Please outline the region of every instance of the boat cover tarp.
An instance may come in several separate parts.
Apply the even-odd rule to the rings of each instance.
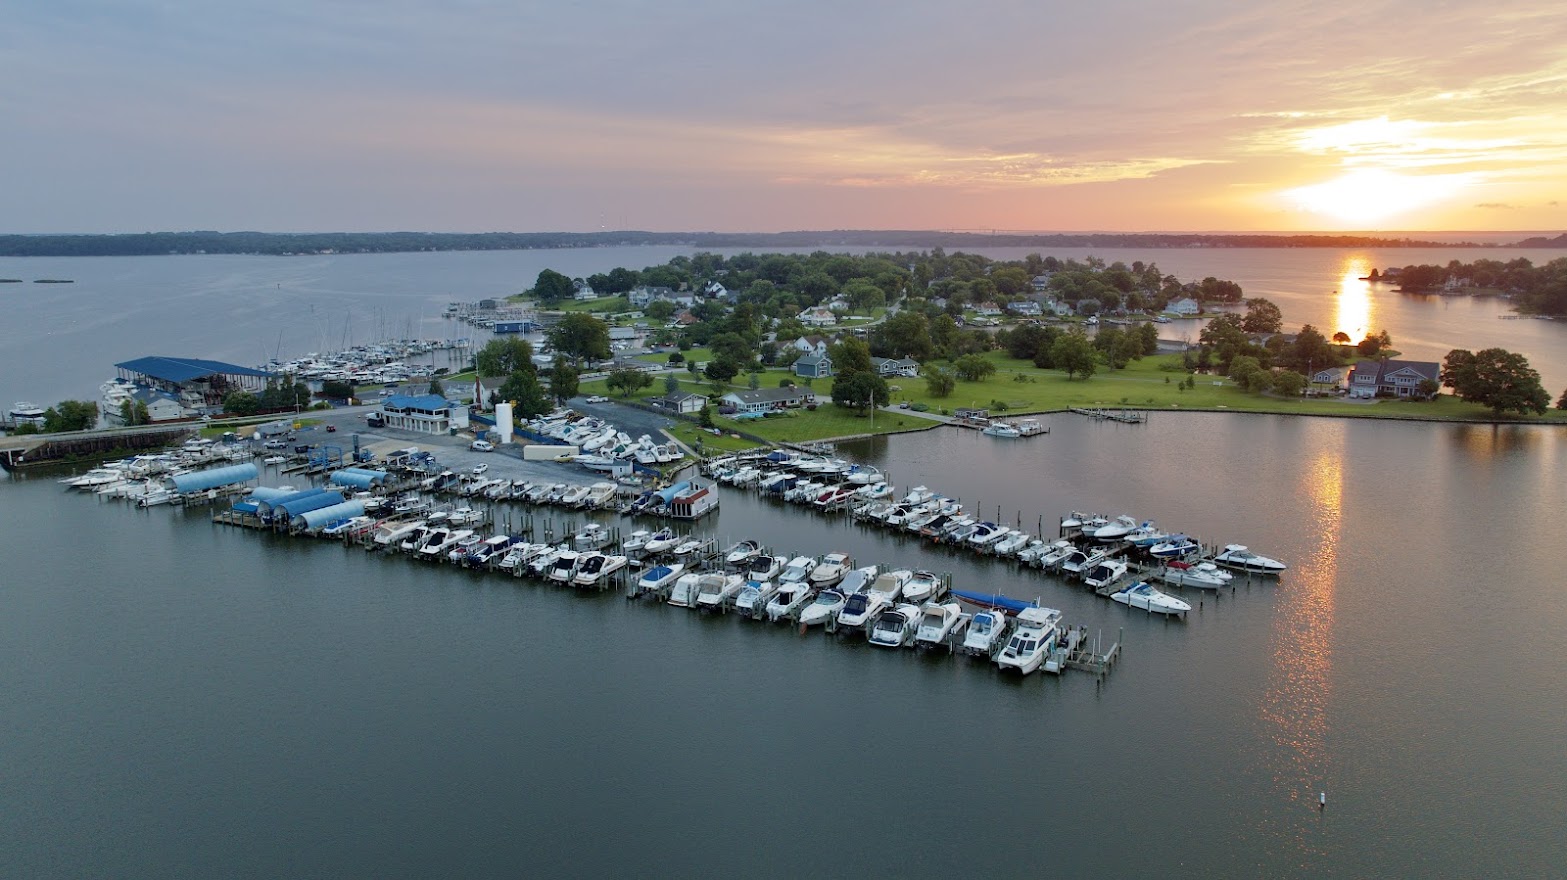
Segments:
[[[682,494],[692,487],[690,481],[682,481],[672,486],[657,492],[657,496],[663,504],[667,504],[675,497]]]
[[[1001,609],[1015,613],[1026,608],[1036,607],[1036,603],[1017,600],[998,594],[988,594],[971,591],[954,589],[950,591],[953,596],[961,600],[980,607]]]
[[[273,506],[274,515],[285,515],[291,518],[299,516],[306,512],[325,508],[334,505],[343,503],[345,499],[340,492],[322,492],[308,497],[280,503]]]
[[[253,501],[245,501],[241,500],[233,503],[232,507],[235,512],[249,514],[254,514],[258,512],[259,506],[257,502]]]
[[[198,492],[252,480],[258,476],[258,469],[253,462],[244,463],[173,476],[172,479],[174,491],[181,493]]]
[[[254,488],[248,495],[248,499],[255,502],[270,502],[287,495],[301,491],[292,487],[263,487]]]
[[[293,492],[270,499],[263,499],[258,504],[259,512],[266,515],[279,505],[287,502],[324,493],[328,490],[317,488],[310,488]]]
[[[336,485],[347,486],[362,490],[370,488],[384,481],[387,476],[385,472],[353,468],[345,468],[335,472],[331,475],[330,482]]]
[[[305,512],[293,518],[291,522],[294,526],[314,530],[322,528],[337,520],[346,519],[365,515],[364,502],[360,500],[348,500],[340,503]]]

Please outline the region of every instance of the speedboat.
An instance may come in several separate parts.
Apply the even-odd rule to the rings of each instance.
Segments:
[[[902,586],[901,595],[910,602],[918,603],[931,599],[941,585],[941,580],[939,576],[932,572],[920,570],[915,572]]]
[[[1157,590],[1146,582],[1138,582],[1112,594],[1111,598],[1117,602],[1153,613],[1160,613],[1168,615],[1182,615],[1191,610],[1191,606],[1186,602]]]
[[[693,572],[684,573],[676,580],[667,602],[677,607],[694,607],[696,602],[699,584],[703,573]]]
[[[637,586],[637,591],[659,591],[674,582],[684,570],[684,565],[680,563],[672,563],[672,564],[656,566],[646,571],[638,581]]]
[[[1200,551],[1200,545],[1188,536],[1181,534],[1168,536],[1163,540],[1152,545],[1149,550],[1150,556],[1160,559],[1179,559]]]
[[[663,528],[645,538],[644,549],[649,554],[662,553],[672,549],[683,540],[670,528]]]
[[[962,609],[958,602],[939,603],[926,601],[920,608],[921,615],[915,636],[916,647],[931,647],[944,644],[962,622]]]
[[[810,573],[815,568],[817,561],[814,557],[798,556],[790,560],[778,578],[780,584],[804,583],[808,581]]]
[[[1009,530],[1005,527],[989,522],[981,522],[967,538],[968,543],[980,547],[990,547],[1005,537]]]
[[[906,570],[895,570],[881,573],[865,591],[884,605],[889,605],[897,601],[903,593],[903,589],[913,578],[913,572]]]
[[[1065,560],[1076,549],[1070,541],[1062,539],[1049,544],[1035,557],[1034,564],[1041,569],[1053,570],[1059,567]]]
[[[1124,540],[1136,547],[1148,548],[1171,537],[1162,531],[1150,521],[1145,521],[1126,535]]]
[[[1038,669],[1055,647],[1059,634],[1061,612],[1055,609],[1040,607],[1028,607],[1017,614],[1018,628],[996,659],[997,665],[1003,669],[1013,668],[1026,675]]]
[[[558,554],[546,573],[548,579],[559,582],[571,582],[575,575],[579,564],[582,559],[582,554],[578,551],[569,549]]]
[[[1101,526],[1093,532],[1092,537],[1097,541],[1102,542],[1117,541],[1125,538],[1133,531],[1138,528],[1138,522],[1130,516],[1122,515]]]
[[[766,613],[770,620],[775,621],[788,617],[804,604],[813,592],[809,585],[803,582],[780,583],[777,591],[766,605]]]
[[[372,538],[372,544],[381,547],[399,547],[402,541],[417,530],[422,528],[426,525],[422,519],[412,521],[397,521],[384,523],[377,528]]]
[[[835,618],[844,606],[849,596],[839,589],[829,589],[818,593],[812,601],[803,608],[800,617],[800,624],[807,626],[822,624]]]
[[[602,549],[610,543],[613,537],[611,531],[604,525],[600,523],[588,523],[572,537],[572,544],[573,548],[581,551]]]
[[[1008,422],[1002,421],[993,421],[982,430],[982,433],[989,436],[1001,438],[1017,438],[1022,436],[1021,431],[1015,426]]]
[[[1103,549],[1074,549],[1059,565],[1060,570],[1068,576],[1081,577],[1107,558],[1108,554]]]
[[[701,549],[705,542],[697,538],[688,538],[677,545],[671,551],[672,555],[679,557],[688,556],[695,553]]]
[[[839,553],[830,553],[825,556],[811,571],[808,577],[809,582],[819,589],[832,586],[840,582],[852,565],[852,561],[847,554]]]
[[[622,544],[622,551],[628,554],[634,554],[645,549],[645,546],[652,533],[644,529],[639,529],[634,531],[626,537]]]
[[[974,655],[991,656],[1008,630],[1008,618],[1005,611],[998,609],[976,612],[972,617],[966,630],[961,648],[963,652]]]
[[[874,581],[877,573],[877,568],[872,566],[849,570],[835,588],[846,596],[863,590]]]
[[[850,483],[863,486],[883,482],[881,473],[875,466],[863,464],[855,464],[845,476]]]
[[[581,561],[573,579],[574,584],[585,586],[591,586],[602,582],[627,565],[627,556],[616,554],[607,554],[595,551],[586,555]]]
[[[560,555],[569,551],[568,545],[560,544],[549,547],[543,552],[533,558],[528,564],[528,572],[537,577],[544,577],[554,564]]]
[[[1087,571],[1082,577],[1085,585],[1096,590],[1113,584],[1125,576],[1128,570],[1127,564],[1121,560],[1107,559]]]
[[[709,572],[700,575],[697,587],[696,606],[705,609],[721,608],[732,600],[745,585],[746,581],[742,575]]]
[[[884,481],[862,485],[855,494],[866,500],[879,500],[889,497],[894,491],[892,487]]]
[[[763,554],[751,559],[746,571],[748,578],[754,581],[769,581],[777,579],[783,570],[786,560],[782,557]]]
[[[871,644],[889,647],[901,647],[909,644],[914,637],[921,618],[921,607],[908,603],[900,603],[894,607],[881,612],[870,627],[868,633],[868,639]]]
[[[999,556],[1008,557],[1015,555],[1028,544],[1031,539],[1028,534],[1018,531],[1014,531],[995,543],[994,548],[994,553]]]
[[[1288,568],[1283,562],[1252,553],[1245,545],[1231,544],[1226,546],[1222,552],[1215,556],[1213,561],[1220,565],[1252,573],[1277,575]]]
[[[1218,589],[1230,584],[1234,575],[1210,562],[1190,563],[1178,560],[1172,560],[1160,571],[1159,576],[1162,581],[1170,586],[1203,589]]]
[[[726,564],[738,567],[745,567],[754,558],[761,554],[762,548],[759,542],[747,539],[733,545],[726,551],[725,560]]]
[[[891,605],[893,601],[884,594],[868,591],[849,595],[836,617],[837,628],[841,630],[846,629],[852,630],[865,627],[877,613]]]
[[[735,596],[734,605],[737,610],[748,614],[752,614],[759,610],[765,609],[767,603],[778,590],[777,585],[771,581],[762,581],[748,580]]]
[[[448,561],[460,564],[467,556],[481,545],[485,539],[481,533],[470,531],[467,535],[458,540],[446,553]]]

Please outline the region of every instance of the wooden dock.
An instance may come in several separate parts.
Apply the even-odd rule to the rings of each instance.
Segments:
[[[1100,421],[1111,421],[1128,424],[1141,424],[1146,422],[1147,414],[1141,411],[1082,408],[1072,408],[1071,412]]]

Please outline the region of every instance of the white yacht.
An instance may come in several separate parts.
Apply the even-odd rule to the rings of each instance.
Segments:
[[[874,566],[868,566],[849,570],[835,588],[846,596],[856,592],[860,592],[867,588],[875,579],[878,569]]]
[[[760,581],[748,580],[735,596],[734,605],[737,610],[747,614],[751,614],[764,609],[778,589],[777,585],[769,580]]]
[[[728,604],[745,585],[744,575],[709,572],[701,575],[697,587],[696,606],[705,609],[716,609]]]
[[[926,602],[920,606],[920,619],[915,635],[915,645],[921,647],[938,646],[946,642],[963,622],[962,606],[955,602],[942,603]]]
[[[797,556],[790,560],[778,578],[780,584],[807,583],[811,572],[815,568],[817,561],[814,557],[804,556]]]
[[[1022,433],[1015,425],[1005,421],[996,420],[990,422],[981,432],[986,435],[1000,438],[1013,439],[1021,437]]]
[[[747,539],[736,543],[727,549],[725,553],[725,562],[729,565],[739,567],[746,567],[752,559],[762,554],[762,547],[758,541]]]
[[[902,585],[901,594],[908,602],[921,603],[932,598],[941,586],[941,581],[939,576],[932,572],[922,570],[916,572]]]
[[[617,554],[606,554],[600,551],[591,551],[581,558],[573,578],[573,583],[580,586],[593,586],[603,582],[625,567],[628,561],[626,556]]]
[[[1017,616],[1018,627],[996,659],[997,665],[1004,669],[1013,668],[1026,675],[1038,669],[1055,647],[1059,634],[1061,615],[1057,609],[1038,607],[1030,607],[1020,610]]]
[[[849,556],[843,553],[829,553],[812,569],[808,577],[809,582],[815,587],[820,589],[832,586],[841,581],[853,564]]]
[[[664,527],[646,538],[643,549],[650,554],[662,553],[672,549],[684,540],[671,529]]]
[[[422,519],[411,521],[393,521],[384,523],[376,529],[372,537],[372,543],[379,547],[397,547],[405,538],[416,530],[421,528],[426,524]]]
[[[961,650],[968,654],[989,657],[995,652],[1000,642],[1006,635],[1009,626],[1007,613],[999,608],[976,612],[971,619],[965,632]]]
[[[1121,515],[1094,530],[1092,536],[1095,540],[1101,542],[1117,541],[1125,538],[1138,527],[1137,521],[1128,515]]]
[[[1189,563],[1178,560],[1171,560],[1159,573],[1160,579],[1166,584],[1177,587],[1201,589],[1219,589],[1231,583],[1234,575],[1210,562]]]
[[[584,555],[580,551],[568,549],[558,554],[546,572],[546,577],[550,580],[565,583],[571,582]]]
[[[1111,598],[1117,602],[1153,613],[1159,613],[1169,615],[1183,615],[1192,609],[1189,603],[1159,591],[1146,582],[1138,582],[1112,594]]]
[[[847,600],[847,595],[839,589],[829,589],[818,593],[812,601],[803,608],[800,617],[801,624],[807,626],[823,624],[835,618],[842,609]]]
[[[883,593],[877,593],[873,589],[849,595],[836,617],[837,628],[841,630],[850,630],[862,628],[868,625],[875,615],[892,605],[892,601]]]
[[[681,562],[656,566],[647,570],[637,582],[637,591],[659,591],[671,584],[679,578],[685,567]]]
[[[1288,569],[1285,563],[1252,553],[1245,545],[1231,544],[1225,546],[1224,550],[1214,557],[1213,561],[1222,566],[1252,573],[1276,575]]]
[[[775,621],[788,617],[804,604],[814,591],[805,582],[794,582],[792,583],[780,583],[777,591],[766,605],[766,612],[770,620]]]
[[[901,603],[893,607],[882,611],[875,619],[868,630],[868,639],[871,644],[888,647],[901,647],[909,644],[914,638],[921,619],[921,607],[908,603]]]
[[[1127,574],[1128,564],[1119,560],[1107,559],[1087,571],[1082,577],[1084,584],[1093,589],[1097,589],[1111,585],[1119,581]]]
[[[1059,569],[1068,576],[1081,577],[1105,560],[1109,556],[1104,550],[1091,548],[1086,550],[1080,549],[1073,549],[1059,564]]]
[[[671,606],[691,608],[695,606],[697,598],[697,593],[702,574],[697,572],[687,572],[679,577],[675,582],[667,601]]]
[[[622,549],[626,554],[631,555],[643,550],[652,533],[645,529],[639,529],[634,531],[625,538],[622,544]]]
[[[783,557],[768,555],[759,555],[750,560],[746,572],[749,579],[755,581],[770,581],[775,580],[781,575],[786,561]]]
[[[869,595],[885,605],[889,605],[897,601],[903,594],[904,587],[915,577],[912,571],[899,569],[881,573],[866,590]]]

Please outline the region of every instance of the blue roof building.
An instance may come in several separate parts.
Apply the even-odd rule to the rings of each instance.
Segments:
[[[439,395],[428,394],[419,396],[395,395],[386,398],[382,404],[384,427],[434,434],[444,434],[469,428],[468,409],[465,405],[449,401]]]

